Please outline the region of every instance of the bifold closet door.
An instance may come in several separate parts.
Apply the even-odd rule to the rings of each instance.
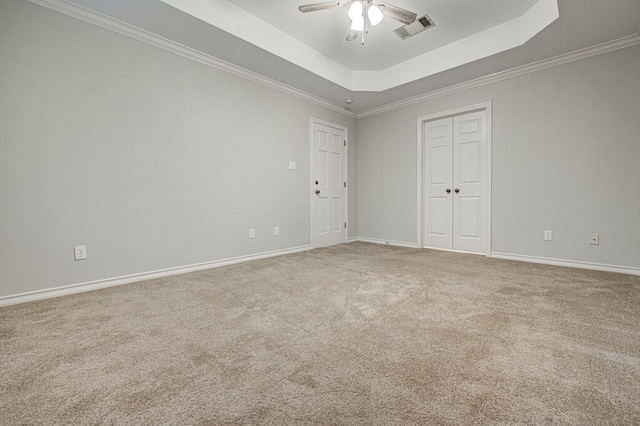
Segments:
[[[431,247],[481,253],[485,252],[487,223],[487,162],[486,111],[481,111],[453,117],[449,117],[425,123],[424,140],[424,177],[425,181],[424,208],[424,246]]]

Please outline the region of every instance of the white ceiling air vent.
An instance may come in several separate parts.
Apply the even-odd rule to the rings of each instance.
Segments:
[[[412,23],[398,28],[393,31],[404,40],[417,34],[431,27],[435,26],[435,22],[426,14],[418,18]]]

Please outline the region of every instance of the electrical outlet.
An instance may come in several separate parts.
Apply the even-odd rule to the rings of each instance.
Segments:
[[[595,233],[597,234],[590,234],[589,240],[589,244],[592,245],[599,245],[599,234]]]
[[[250,239],[254,239],[255,237],[255,229],[250,229],[249,232],[249,237]]]
[[[274,236],[279,236],[280,234],[280,232],[279,227],[275,227],[274,230]]]
[[[79,260],[83,260],[87,258],[87,256],[86,245],[82,245],[78,246],[74,246],[74,258],[76,261]]]
[[[552,235],[552,231],[550,230],[545,230],[544,233],[544,240],[547,241],[552,241],[553,237]]]

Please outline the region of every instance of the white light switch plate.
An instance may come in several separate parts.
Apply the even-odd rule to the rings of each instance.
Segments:
[[[289,169],[294,170],[296,169],[296,162],[294,161],[289,161]]]

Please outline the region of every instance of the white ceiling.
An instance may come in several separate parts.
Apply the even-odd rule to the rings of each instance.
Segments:
[[[401,39],[391,30],[400,26],[391,19],[384,19],[379,27],[372,28],[367,37],[368,43],[363,46],[359,41],[346,42],[345,35],[349,20],[344,7],[305,14],[298,11],[296,0],[282,0],[278,3],[250,0],[162,0],[163,2],[352,91],[382,91],[498,53],[523,44],[555,20],[558,16],[557,0],[476,0],[472,2],[457,0],[430,0],[429,5],[433,10],[428,13],[436,23],[434,27],[406,40]],[[424,1],[401,0],[403,8],[411,8],[423,16]],[[244,8],[238,7],[235,3],[241,3]]]
[[[387,17],[366,36],[366,44],[362,46],[359,39],[346,43],[345,37],[350,21],[345,7],[304,14],[298,11],[298,6],[306,3],[305,0],[280,0],[276,2],[260,0],[228,0],[246,11],[286,33],[351,70],[382,70],[520,16],[535,4],[537,0],[429,0],[392,0],[391,3],[420,15],[428,14],[434,21],[436,26],[404,41],[392,31],[404,24]]]
[[[305,68],[179,10],[158,0],[67,0],[83,7],[193,49],[325,100],[339,107],[349,108],[352,112],[361,114],[414,96],[437,91],[472,80],[539,61],[622,39],[629,45],[640,44],[640,0],[557,0],[559,18],[522,45],[499,53],[379,92],[359,92],[350,90]],[[428,0],[424,9],[436,22],[437,27],[442,26],[430,5],[439,0]],[[378,46],[372,40],[364,48],[374,57],[379,56],[374,49]],[[298,14],[298,19],[307,19],[324,12],[316,12],[311,14]],[[290,0],[265,1],[265,4],[286,3]],[[349,97],[354,102],[348,106],[344,103]],[[223,0],[202,0],[216,4]],[[393,4],[403,6],[404,2],[397,0]],[[430,34],[435,28],[415,37]],[[478,0],[466,0],[465,3],[474,3]],[[356,42],[353,47],[362,47]]]

